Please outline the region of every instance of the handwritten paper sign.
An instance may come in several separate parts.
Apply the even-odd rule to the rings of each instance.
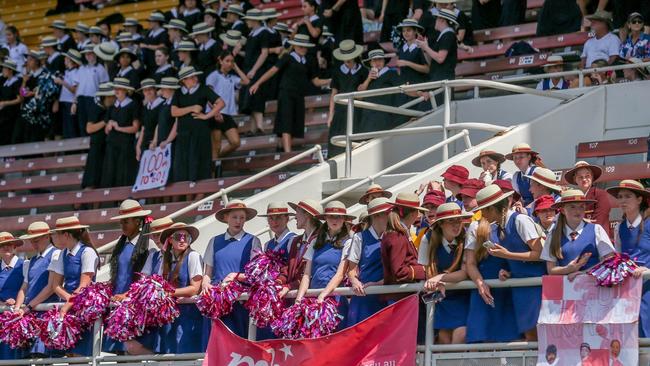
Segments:
[[[159,146],[154,150],[147,150],[142,153],[138,174],[134,185],[131,192],[135,192],[157,188],[164,186],[167,182],[172,161],[171,144],[167,144],[162,150]]]

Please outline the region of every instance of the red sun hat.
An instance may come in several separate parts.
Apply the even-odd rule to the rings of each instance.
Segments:
[[[462,194],[470,197],[475,198],[478,192],[485,187],[484,181],[479,179],[468,179],[459,192],[455,197],[462,200]]]
[[[435,190],[433,190],[426,193],[423,199],[422,205],[430,204],[434,206],[434,207],[438,207],[443,204],[445,203],[446,199],[445,193],[441,191]]]
[[[555,199],[550,195],[543,195],[535,200],[534,203],[534,208],[535,206],[534,212],[537,213],[537,212],[542,210],[553,209],[553,207],[552,207],[555,203]]]
[[[465,184],[469,177],[469,171],[465,167],[458,165],[452,165],[441,175],[443,178],[451,181],[461,185]]]

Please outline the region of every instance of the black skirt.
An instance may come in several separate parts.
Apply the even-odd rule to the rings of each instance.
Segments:
[[[212,126],[211,125],[212,129],[217,129],[224,133],[229,130],[232,129],[237,129],[238,127],[234,120],[232,116],[224,114],[222,114],[223,118],[223,121],[217,121],[213,119],[214,122]]]
[[[101,187],[111,187],[132,186],[135,182],[138,171],[138,163],[135,154],[135,144],[127,141],[120,142],[114,141],[115,142],[106,144],[103,166],[103,173],[101,179]]]
[[[101,183],[102,174],[105,151],[105,137],[106,135],[103,129],[93,133],[90,137],[90,147],[87,156],[81,188],[93,188],[100,187]]]
[[[295,138],[300,138],[304,137],[305,121],[305,111],[304,96],[300,95],[292,95],[282,90],[279,91],[278,102],[278,108],[274,125],[274,133],[279,137],[286,132]]]
[[[173,158],[173,173],[175,182],[188,181],[193,182],[204,179],[209,179],[211,176],[212,152],[211,139],[211,130],[208,122],[197,122],[189,128],[181,130],[176,137]]]

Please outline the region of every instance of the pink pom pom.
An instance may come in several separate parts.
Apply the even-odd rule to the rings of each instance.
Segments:
[[[175,298],[173,296],[175,289],[172,285],[163,279],[162,276],[156,274],[151,276],[144,276],[139,280],[132,284],[127,294],[128,299],[141,314],[144,327],[159,327],[173,322],[180,314]]]
[[[614,253],[616,254],[602,261],[590,269],[587,273],[595,277],[598,286],[611,287],[623,283],[625,279],[633,275],[635,270],[638,266],[626,253]]]
[[[35,317],[31,313],[24,316],[10,311],[5,311],[0,316],[0,322],[3,326],[0,330],[0,341],[9,345],[12,349],[16,349],[28,347],[38,336],[40,333],[40,327]]]
[[[249,294],[249,298],[244,305],[249,310],[251,318],[258,327],[265,327],[271,324],[275,320],[280,317],[284,308],[284,304],[277,294],[282,290],[282,286],[277,284],[269,284],[267,285],[256,285],[252,286]]]
[[[217,319],[232,312],[234,303],[240,295],[246,291],[246,288],[240,283],[236,281],[233,281],[225,286],[219,285],[213,286],[210,291],[202,295],[197,299],[196,304],[200,312],[205,316],[211,319]]]
[[[112,312],[105,320],[104,334],[111,338],[122,342],[130,340],[136,337],[141,336],[144,332],[144,322],[139,319],[139,311],[134,307],[132,303],[128,301],[123,301],[121,302],[116,302]]]
[[[280,274],[281,269],[284,263],[283,256],[282,258],[283,253],[270,250],[256,254],[246,265],[244,269],[246,277],[249,283],[253,284],[274,283]]]
[[[304,298],[301,303],[295,304],[289,308],[275,321],[271,325],[275,334],[282,338],[293,339],[307,338],[308,339],[322,337],[329,335],[336,329],[342,318],[338,313],[337,307],[337,303],[334,299],[330,298],[325,299],[321,304],[315,298]]]
[[[92,327],[95,321],[100,318],[105,314],[109,307],[112,294],[112,288],[111,284],[107,282],[101,283],[94,283],[85,287],[77,294],[73,296],[71,312],[79,321],[83,329],[86,329]]]
[[[80,321],[72,314],[68,313],[61,317],[58,308],[54,308],[45,313],[41,321],[41,326],[40,337],[46,347],[58,350],[65,350],[73,348],[80,338],[82,331]]]

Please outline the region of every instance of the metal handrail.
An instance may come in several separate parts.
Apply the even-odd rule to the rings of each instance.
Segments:
[[[311,148],[300,153],[288,159],[251,176],[195,202],[168,215],[166,217],[174,219],[200,206],[206,202],[221,198],[227,199],[227,194],[237,190],[287,166],[306,157],[316,153],[319,163],[323,163],[325,160],[322,154],[322,149],[320,145],[316,145]],[[111,251],[118,241],[113,241],[98,248],[98,253],[105,253]]]

